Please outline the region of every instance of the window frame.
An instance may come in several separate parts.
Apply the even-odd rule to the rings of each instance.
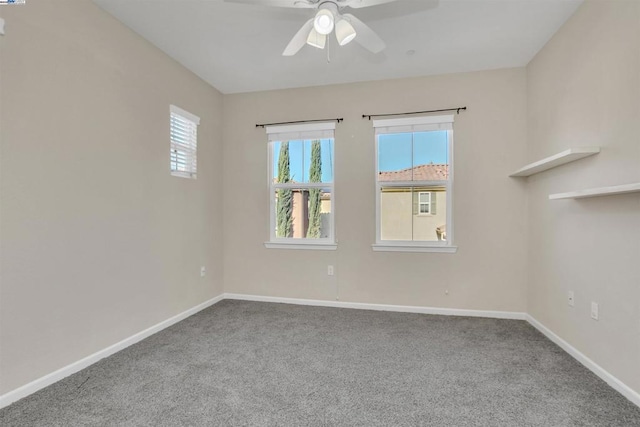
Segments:
[[[312,123],[289,125],[269,126],[265,127],[268,138],[268,165],[267,169],[268,177],[269,205],[269,241],[264,243],[265,247],[270,249],[337,250],[337,244],[335,236],[335,122]],[[276,203],[274,195],[278,189],[302,190],[317,189],[328,189],[331,195],[331,208],[329,237],[324,238],[308,238],[276,237]],[[302,182],[276,183],[273,178],[274,174],[274,163],[275,159],[274,146],[278,142],[317,140],[331,139],[331,157],[333,161],[333,178],[331,182]]]
[[[437,116],[413,117],[406,118],[373,120],[375,134],[375,204],[376,226],[375,243],[371,246],[374,251],[410,252],[427,252],[456,253],[458,248],[454,245],[453,200],[454,162],[453,127],[454,115]],[[426,186],[444,187],[447,195],[446,206],[446,216],[447,240],[424,241],[406,240],[381,240],[381,196],[383,188],[418,188]],[[448,179],[437,181],[379,181],[379,135],[384,134],[426,132],[447,130],[448,167]],[[418,215],[431,215],[429,214],[420,214],[419,203],[418,204]]]
[[[200,124],[200,118],[195,115],[172,104],[170,106],[169,134],[170,144],[170,175],[183,178],[197,179],[197,163],[198,127]],[[192,142],[193,147],[183,147],[177,148],[173,138],[173,116],[179,116],[179,117],[184,120],[192,123],[195,127],[195,137]],[[181,152],[185,153],[185,157],[192,159],[190,169],[185,171],[181,171],[173,168],[174,162],[171,160],[174,152]]]

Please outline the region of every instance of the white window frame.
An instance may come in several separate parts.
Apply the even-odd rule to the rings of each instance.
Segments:
[[[374,251],[410,252],[428,252],[455,253],[458,249],[453,244],[454,240],[453,213],[453,172],[454,168],[453,151],[453,129],[454,115],[449,115],[437,116],[415,117],[373,120],[373,126],[375,130],[375,165],[376,205],[376,243],[371,246]],[[397,187],[423,187],[426,186],[445,186],[447,197],[446,207],[447,241],[425,241],[381,240],[381,196],[382,188]],[[379,178],[379,135],[383,134],[431,131],[443,131],[447,131],[448,141],[448,179],[441,181],[395,181],[380,183]]]
[[[333,180],[328,183],[297,182],[293,183],[276,183],[273,178],[274,172],[273,164],[275,159],[274,146],[276,142],[296,140],[333,139],[331,158],[335,159],[335,122],[321,122],[290,125],[270,126],[265,127],[268,138],[268,166],[269,212],[270,241],[264,243],[265,247],[272,249],[299,249],[322,250],[336,250],[337,246],[335,238],[335,160],[333,164]],[[328,189],[331,194],[331,208],[329,236],[325,238],[285,238],[276,236],[276,207],[274,194],[277,189],[302,189]]]
[[[434,197],[434,192],[430,191],[422,191],[418,192],[418,215],[433,215],[432,211],[431,206],[432,197]],[[429,201],[425,202],[424,202],[420,200],[423,194],[429,195],[428,196]],[[427,212],[422,212],[422,206],[424,205],[428,207]]]
[[[200,118],[193,114],[174,105],[170,105],[170,172],[172,176],[186,178],[197,179],[197,128],[200,123]],[[188,125],[192,131],[192,135],[189,135],[190,140],[188,146],[176,143],[173,138],[173,120],[175,116]],[[177,165],[172,158],[174,153],[182,153],[187,160],[187,171],[177,170]],[[176,169],[173,168],[175,163]]]

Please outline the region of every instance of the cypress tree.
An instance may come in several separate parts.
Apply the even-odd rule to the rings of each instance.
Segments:
[[[313,188],[309,190],[309,224],[307,234],[307,238],[319,238],[321,230],[321,189],[317,188]],[[322,167],[321,154],[321,142],[318,140],[313,140],[312,145],[311,158],[309,172],[309,182],[321,182]]]
[[[288,189],[277,189],[277,216],[276,220],[277,224],[277,237],[291,237],[293,220],[292,215],[293,203],[292,190]],[[280,147],[278,162],[278,183],[286,183],[290,181],[290,167],[289,144],[283,141]]]

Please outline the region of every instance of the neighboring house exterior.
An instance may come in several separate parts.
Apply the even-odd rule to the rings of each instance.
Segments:
[[[431,241],[446,240],[447,195],[445,185],[418,187],[386,187],[382,189],[380,204],[381,240],[410,240]],[[425,164],[397,171],[379,173],[380,182],[443,181],[448,179],[448,165],[440,164]],[[293,203],[292,212],[292,238],[306,238],[309,222],[309,189],[293,189],[292,194]],[[320,238],[327,238],[330,232],[331,194],[324,191],[321,196],[321,227]]]
[[[445,186],[411,187],[383,187],[380,197],[380,210],[381,240],[416,240],[429,241],[446,240],[447,195]],[[379,172],[378,180],[382,182],[441,181],[448,179],[448,165],[440,164],[425,164],[397,171],[385,172]]]

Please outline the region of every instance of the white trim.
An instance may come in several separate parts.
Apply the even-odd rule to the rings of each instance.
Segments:
[[[0,397],[0,408],[5,407],[16,401],[36,392],[95,363],[102,359],[126,348],[180,321],[185,319],[206,308],[224,299],[224,293],[152,326],[127,338],[57,370],[5,394]]]
[[[445,180],[432,181],[424,180],[417,180],[415,181],[378,181],[381,187],[387,188],[418,187],[446,187],[449,181]],[[426,190],[429,191],[435,191],[433,190]]]
[[[300,132],[322,131],[327,130],[335,130],[336,126],[336,122],[321,122],[317,123],[296,124],[288,125],[266,126],[265,129],[267,134],[287,133]]]
[[[581,352],[541,323],[528,313],[524,319],[549,339],[607,383],[611,387],[640,408],[640,394],[632,389]]]
[[[274,190],[283,189],[299,190],[314,189],[332,189],[333,183],[313,182],[298,182],[290,181],[286,183],[273,183],[272,186]]]
[[[337,250],[337,244],[333,243],[296,243],[274,242],[264,242],[264,246],[269,249],[287,249],[320,250]],[[306,240],[304,239],[295,239],[298,240]]]
[[[225,293],[224,299],[253,301],[279,303],[310,306],[330,307],[397,312],[442,315],[476,317],[518,320],[525,320],[549,339],[582,364],[602,379],[613,388],[640,408],[640,394],[632,389],[553,332],[527,313],[517,312],[492,311],[410,306],[388,305],[322,300],[315,300],[253,295]]]
[[[461,309],[430,307],[378,304],[322,300],[301,299],[293,298],[254,295],[230,293],[224,293],[224,299],[265,302],[310,306],[329,307],[379,311],[398,312],[440,315],[476,317],[518,320],[525,320],[526,313],[518,312]]]
[[[456,253],[458,248],[457,246],[420,245],[402,244],[380,243],[382,244],[372,244],[373,251],[380,252],[412,252],[435,253]]]
[[[192,179],[197,179],[197,173],[188,172],[171,170],[170,172],[172,176],[183,178]]]
[[[309,306],[330,307],[380,311],[441,315],[475,317],[520,320],[525,320],[549,339],[556,344],[637,406],[640,407],[640,394],[632,389],[553,332],[529,314],[521,312],[478,310],[377,304],[323,300],[314,300],[230,293],[224,293],[142,331],[117,343],[0,396],[0,409],[39,390],[87,367],[180,321],[224,299],[279,303]]]
[[[5,23],[4,19],[0,18],[0,35],[5,35],[5,32],[4,27]]]
[[[373,127],[376,128],[381,127],[402,126],[425,125],[448,123],[454,123],[454,115],[443,115],[439,116],[421,116],[390,119],[373,119]]]
[[[183,109],[172,104],[170,104],[170,112],[176,114],[177,114],[193,122],[197,125],[201,124],[200,123],[200,118],[197,116]]]

